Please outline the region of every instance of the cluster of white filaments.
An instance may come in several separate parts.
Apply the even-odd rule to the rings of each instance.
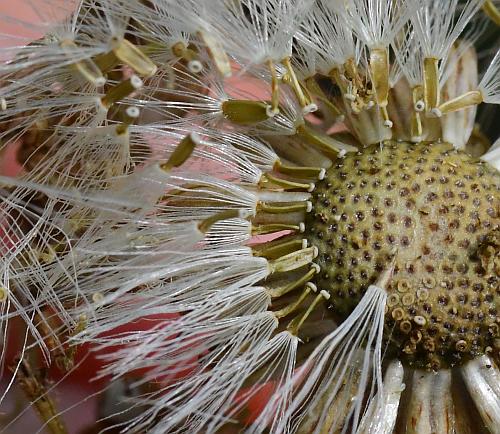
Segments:
[[[30,384],[29,353],[41,350],[43,363],[71,371],[76,347],[91,342],[105,362],[97,376],[111,376],[116,383],[133,376],[131,396],[122,396],[107,419],[129,432],[219,432],[222,428],[252,433],[329,432],[391,434],[397,425],[416,433],[448,433],[446,426],[468,422],[464,402],[453,402],[451,371],[406,370],[399,359],[384,360],[387,289],[395,266],[389,261],[349,315],[340,323],[330,315],[330,293],[316,286],[318,248],[305,237],[307,216],[313,209],[312,192],[337,160],[377,143],[405,141],[421,145],[446,140],[500,171],[500,142],[486,146],[472,133],[478,104],[500,104],[500,53],[495,46],[488,66],[478,79],[476,55],[473,46],[488,18],[500,26],[498,0],[154,0],[86,0],[66,1],[67,15],[56,21],[50,13],[56,6],[49,0],[38,11],[45,36],[24,46],[0,48],[4,63],[0,64],[0,136],[6,156],[13,148],[23,171],[16,177],[1,176],[0,235],[0,329],[5,342],[14,318],[23,320],[20,355],[10,370],[24,390]],[[460,366],[460,375],[485,425],[492,433],[500,431],[500,377],[495,358],[487,353]],[[66,431],[50,397],[34,402],[52,433],[61,434]],[[136,331],[134,324],[143,318],[151,320],[151,329]],[[404,405],[399,405],[407,382],[412,384]]]

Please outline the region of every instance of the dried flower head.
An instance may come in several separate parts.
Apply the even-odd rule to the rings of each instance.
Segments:
[[[75,347],[90,342],[100,353],[104,364],[96,376],[113,378],[103,416],[125,432],[372,433],[500,432],[499,312],[500,242],[500,142],[491,144],[475,119],[477,106],[500,104],[500,52],[497,45],[485,50],[486,69],[479,71],[475,44],[489,25],[499,25],[498,1],[469,0],[78,0],[76,7],[68,0],[66,17],[54,24],[44,37],[25,46],[6,49],[12,58],[0,66],[0,136],[5,150],[14,149],[23,173],[16,177],[1,176],[1,265],[0,300],[4,336],[10,319],[21,318],[26,327],[19,359],[12,371],[54,434],[65,430],[45,387],[25,359],[40,347],[45,364],[72,370]],[[51,0],[39,10],[41,19],[50,22]],[[153,324],[146,330],[133,326],[144,318]]]

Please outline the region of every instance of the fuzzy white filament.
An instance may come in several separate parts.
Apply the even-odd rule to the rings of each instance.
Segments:
[[[439,1],[425,0],[422,8],[416,8],[415,13],[411,18],[419,43],[422,47],[424,55],[431,58],[441,59],[445,58],[452,45],[460,35],[473,16],[480,8],[483,0],[467,0],[464,5],[459,4],[459,0],[453,0],[447,3],[445,8],[443,3]]]
[[[500,50],[498,50],[492,61],[483,76],[480,82],[478,87],[481,91],[485,102],[490,103],[496,104],[500,104]]]
[[[39,347],[47,365],[84,343],[93,345],[103,365],[94,377],[130,383],[131,397],[124,397],[110,421],[125,431],[215,433],[234,425],[249,433],[337,432],[391,434],[404,405],[411,412],[423,411],[418,426],[428,431],[445,425],[451,401],[443,399],[450,386],[450,372],[414,374],[410,403],[402,405],[406,364],[389,358],[385,377],[382,372],[386,319],[387,281],[361,287],[354,307],[334,320],[335,292],[319,282],[329,271],[322,265],[327,254],[311,242],[315,219],[327,219],[314,208],[319,200],[331,209],[335,226],[345,221],[334,202],[347,200],[335,192],[322,196],[319,187],[333,172],[353,186],[359,173],[342,171],[346,158],[370,145],[384,147],[384,141],[414,142],[416,147],[446,139],[462,150],[474,142],[471,133],[477,101],[500,104],[500,51],[495,56],[477,85],[477,61],[471,47],[482,26],[466,30],[483,1],[289,0],[90,0],[64,1],[65,17],[56,22],[50,14],[56,0],[47,0],[38,13],[41,30],[52,29],[46,36],[25,46],[0,50],[12,58],[0,65],[0,139],[6,152],[13,148],[22,172],[17,176],[0,175],[0,334],[5,343],[12,319],[20,318],[26,327],[21,357]],[[485,357],[467,364],[460,370],[481,414],[493,415],[492,432],[498,427],[498,370],[485,371]],[[499,142],[481,157],[484,163],[500,169]],[[412,326],[424,327],[428,319],[414,315]]]
[[[282,418],[278,419],[272,418],[276,403],[282,399],[282,390],[278,389],[272,397],[255,425],[254,432],[260,432],[273,419],[272,432],[280,433],[288,430],[295,431],[306,414],[321,403],[317,418],[318,420],[312,432],[319,432],[332,410],[335,427],[341,429],[341,420],[336,418],[335,414],[339,415],[348,414],[347,420],[352,417],[353,426],[350,432],[355,433],[364,411],[363,404],[363,397],[366,391],[370,391],[370,398],[374,397],[376,391],[383,395],[381,364],[382,339],[386,294],[385,290],[371,285],[363,298],[351,315],[335,330],[326,337],[294,375],[292,380],[296,391],[293,399]],[[375,404],[378,412],[381,401]],[[345,425],[342,432],[346,432],[349,428]]]
[[[302,22],[300,29],[297,35],[298,40],[306,47],[311,48],[316,55],[316,59],[320,71],[326,75],[330,72],[332,68],[340,66],[351,58],[358,60],[359,56],[359,45],[355,42],[352,34],[350,30],[347,26],[341,25],[342,16],[337,13],[331,3],[324,1],[318,1],[309,11]]]

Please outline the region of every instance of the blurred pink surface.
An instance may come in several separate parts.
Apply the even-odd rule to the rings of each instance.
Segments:
[[[6,47],[21,46],[31,40],[41,37],[50,26],[44,25],[44,21],[56,22],[67,14],[73,2],[72,0],[0,0],[0,47]]]

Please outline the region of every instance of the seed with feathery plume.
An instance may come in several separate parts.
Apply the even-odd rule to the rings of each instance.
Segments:
[[[476,118],[476,110],[495,110],[500,101],[500,47],[483,47],[479,68],[476,46],[487,26],[499,26],[497,0],[197,0],[63,0],[67,15],[53,24],[45,36],[22,47],[1,49],[12,58],[0,66],[0,137],[5,150],[13,150],[22,171],[18,176],[1,176],[1,217],[2,278],[0,282],[1,328],[5,336],[14,317],[24,324],[19,356],[11,365],[12,384],[20,384],[53,434],[67,432],[42,370],[55,364],[62,371],[74,370],[76,349],[89,343],[103,360],[94,377],[109,382],[95,429],[119,429],[124,432],[179,433],[247,432],[252,433],[450,433],[450,426],[477,433],[500,431],[499,279],[500,275],[500,142],[487,135],[483,114]],[[50,22],[55,0],[47,0],[36,10],[44,25]]]

